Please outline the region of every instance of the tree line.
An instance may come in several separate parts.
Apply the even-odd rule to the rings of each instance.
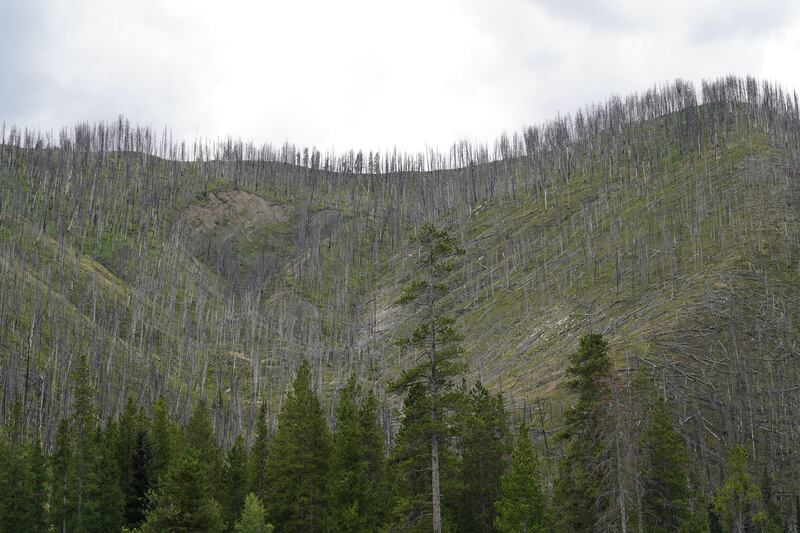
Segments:
[[[59,425],[52,453],[47,456],[37,438],[28,436],[18,402],[0,440],[0,528],[4,531],[225,531],[246,532],[285,531],[474,531],[478,532],[589,531],[653,532],[782,531],[796,526],[778,504],[768,476],[758,480],[745,448],[736,444],[728,450],[723,479],[710,494],[697,482],[687,448],[666,401],[654,390],[649,372],[623,373],[615,371],[607,342],[599,332],[584,335],[569,360],[566,387],[575,399],[555,437],[562,449],[555,470],[544,468],[540,442],[533,440],[529,419],[512,429],[502,396],[491,394],[480,382],[467,386],[459,327],[440,302],[447,292],[454,259],[463,252],[450,232],[426,224],[416,240],[420,249],[413,279],[404,287],[398,301],[419,311],[414,329],[396,340],[415,362],[389,386],[404,398],[399,429],[393,441],[387,444],[373,391],[363,391],[354,377],[339,391],[333,427],[329,427],[308,361],[301,362],[283,404],[273,432],[263,403],[248,447],[240,435],[229,448],[220,445],[206,401],[198,399],[186,424],[174,423],[163,397],[144,412],[129,398],[120,418],[103,419],[98,412],[89,359],[82,355],[70,377],[73,392],[70,413]]]
[[[600,334],[588,334],[570,359],[570,388],[578,399],[557,436],[565,450],[555,473],[546,471],[528,420],[511,431],[501,396],[492,395],[480,384],[452,387],[447,408],[440,402],[436,422],[430,417],[435,400],[426,384],[414,383],[405,396],[400,429],[392,446],[386,447],[373,393],[361,391],[352,379],[339,395],[334,429],[329,429],[306,362],[300,366],[273,433],[262,408],[253,446],[248,448],[240,437],[227,451],[217,444],[207,406],[199,401],[185,428],[171,421],[163,398],[154,404],[149,414],[137,410],[129,400],[121,418],[101,424],[97,419],[85,356],[72,376],[75,395],[71,416],[60,424],[54,453],[46,457],[38,440],[26,438],[20,427],[5,427],[0,442],[0,530],[5,531],[212,531],[259,532],[278,531],[465,531],[488,532],[603,531],[693,532],[716,531],[786,531],[789,527],[766,483],[757,480],[744,447],[734,446],[727,457],[723,482],[710,497],[697,489],[687,449],[665,402],[651,394],[646,379],[629,382],[643,403],[638,413],[616,412],[615,398],[625,394],[619,376],[613,372],[607,344]],[[431,467],[432,441],[437,445],[438,462]],[[631,425],[621,428],[619,419],[628,417]]]

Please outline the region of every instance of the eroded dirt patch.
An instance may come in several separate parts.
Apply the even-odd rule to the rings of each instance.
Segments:
[[[246,232],[250,229],[265,225],[287,223],[295,210],[291,205],[269,202],[261,197],[244,191],[234,190],[209,192],[203,204],[190,206],[182,218],[183,225],[192,237],[212,233],[218,234],[223,227],[230,227],[232,232],[239,231]]]

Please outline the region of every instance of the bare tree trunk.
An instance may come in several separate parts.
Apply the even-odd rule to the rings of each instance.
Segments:
[[[618,492],[619,490],[618,498],[620,521],[620,529],[621,533],[627,533],[627,515],[625,501],[625,492],[623,476],[621,472],[621,462],[622,460],[620,450],[620,439],[622,438],[621,433],[616,440],[615,447],[617,462],[617,470]]]
[[[432,527],[434,533],[441,533],[442,528],[441,519],[441,500],[440,491],[438,433],[434,429],[431,438],[432,496]],[[436,410],[434,406],[432,410],[432,420],[435,425],[436,422]]]

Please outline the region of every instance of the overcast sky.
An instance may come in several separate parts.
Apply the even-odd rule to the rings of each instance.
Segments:
[[[289,141],[323,149],[378,149],[393,146],[412,151],[428,145],[446,148],[457,139],[487,140],[526,125],[538,123],[617,93],[623,95],[679,78],[695,81],[727,74],[750,74],[800,89],[800,3],[796,0],[677,0],[650,2],[639,0],[594,1],[590,0],[253,0],[0,0],[0,122],[52,131],[79,121],[112,120],[121,113],[135,123],[170,129],[186,139],[232,135],[260,143]]]

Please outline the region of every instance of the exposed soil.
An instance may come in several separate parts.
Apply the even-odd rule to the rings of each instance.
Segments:
[[[277,224],[287,222],[295,209],[289,205],[269,202],[261,197],[241,190],[211,191],[203,204],[190,206],[182,218],[184,227],[192,237],[212,233],[219,234],[221,227],[229,226],[231,232],[242,231],[247,232],[250,228],[271,224]]]

